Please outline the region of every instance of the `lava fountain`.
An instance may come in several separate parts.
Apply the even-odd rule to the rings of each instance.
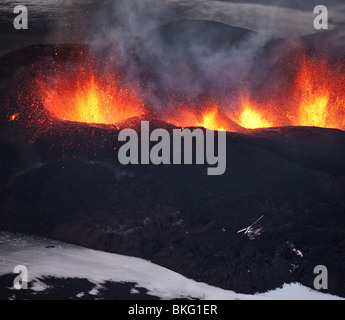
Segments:
[[[264,128],[273,127],[273,123],[264,116],[263,113],[258,106],[247,97],[243,99],[242,104],[242,109],[240,114],[238,118],[238,124],[245,128],[249,129]]]
[[[121,83],[121,76],[117,69],[116,65],[112,66],[113,72],[104,76],[97,71],[96,62],[92,59],[85,65],[79,62],[77,67],[72,71],[67,68],[61,68],[54,76],[54,78],[38,81],[39,92],[45,108],[59,119],[90,124],[117,124],[129,118],[143,116],[146,112],[145,106],[136,82],[126,86]]]
[[[270,94],[263,92],[260,97],[246,88],[231,94],[236,97],[228,103],[229,99],[224,93],[211,97],[209,96],[192,100],[177,93],[163,95],[155,100],[161,107],[150,105],[151,110],[162,110],[162,106],[167,106],[166,111],[159,114],[160,119],[171,124],[182,127],[203,127],[207,129],[240,132],[250,129],[265,128],[285,126],[312,126],[345,130],[345,76],[343,64],[339,64],[335,68],[330,66],[326,59],[320,59],[302,54],[294,67],[293,76],[289,84],[284,83],[278,90],[284,94]],[[147,103],[150,99],[143,93],[139,80],[129,80],[119,66],[113,61],[106,66],[112,72],[101,72],[95,58],[84,57],[72,67],[67,66],[55,68],[53,76],[37,82],[41,99],[46,109],[60,119],[91,124],[118,124],[127,119],[135,117],[141,118],[148,114]]]
[[[345,85],[345,78],[343,73],[339,70],[334,70],[330,69],[325,61],[313,61],[304,60],[297,76],[294,88],[294,93],[299,101],[299,108],[294,120],[294,125],[345,129]]]

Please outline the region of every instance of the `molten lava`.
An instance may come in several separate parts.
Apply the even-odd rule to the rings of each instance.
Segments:
[[[183,127],[203,127],[212,130],[223,130],[224,128],[221,124],[221,118],[219,114],[219,107],[216,105],[211,105],[200,103],[201,111],[198,111],[196,104],[193,102],[187,102],[183,105],[176,102],[177,110],[173,110],[172,114],[167,115],[165,120],[172,124],[177,125]]]
[[[116,124],[129,118],[135,117],[139,117],[146,113],[145,106],[139,95],[135,90],[135,85],[131,89],[120,86],[117,78],[112,78],[110,81],[101,76],[97,75],[97,71],[91,70],[86,71],[82,69],[75,73],[70,73],[66,72],[54,79],[54,86],[46,83],[40,83],[44,106],[48,110],[58,118],[64,120],[94,124]]]
[[[10,121],[14,121],[18,119],[19,115],[18,113],[14,114],[10,116]]]
[[[232,119],[244,128],[251,129],[284,126],[308,126],[328,128],[336,128],[345,130],[345,79],[344,70],[340,68],[333,68],[329,66],[326,60],[319,60],[308,58],[302,55],[300,65],[296,67],[295,77],[290,88],[282,87],[280,90],[282,94],[277,97],[267,97],[259,102],[254,97],[247,93],[238,107],[228,106],[240,111],[233,112],[237,115],[237,119]]]
[[[243,128],[230,119],[225,112],[224,108],[214,103],[206,101],[206,102],[199,101],[198,103],[194,102],[190,102],[191,108],[181,104],[177,103],[178,107],[170,114],[165,116],[164,120],[174,125],[184,127],[202,127],[206,129],[212,130],[241,131]],[[198,105],[200,107],[198,110]]]
[[[318,59],[302,54],[292,73],[290,85],[283,81],[279,89],[279,81],[275,94],[260,93],[260,99],[247,88],[236,94],[232,94],[233,100],[229,101],[229,97],[223,94],[218,97],[205,97],[193,100],[179,96],[179,93],[161,95],[160,107],[150,106],[155,110],[168,110],[161,112],[161,120],[182,127],[201,127],[214,130],[241,131],[248,129],[264,128],[284,126],[314,126],[319,127],[345,129],[345,67],[340,65],[335,68],[330,66],[326,60]],[[46,109],[60,119],[91,124],[117,124],[129,118],[136,117],[142,117],[148,113],[144,101],[152,101],[141,94],[142,90],[137,82],[124,81],[116,66],[110,64],[108,69],[116,70],[110,76],[97,71],[96,62],[92,59],[80,63],[72,70],[61,68],[53,75],[53,80],[39,81],[40,95]],[[18,115],[13,115],[11,121],[15,120]]]
[[[344,76],[336,70],[332,72],[328,67],[326,62],[314,61],[304,61],[296,80],[294,91],[296,96],[300,99],[298,112],[294,120],[294,125],[305,126],[310,126],[330,128],[337,128],[344,129],[345,102],[344,81]]]
[[[239,122],[237,123],[243,127],[248,129],[265,128],[272,127],[274,123],[272,123],[263,116],[255,105],[248,99],[245,99],[242,104],[243,108],[239,117]]]
[[[222,127],[222,123],[219,112],[219,108],[218,106],[214,106],[214,108],[210,110],[203,113],[202,116],[202,121],[197,123],[197,126],[206,128],[212,130],[226,130],[225,127],[227,126]]]

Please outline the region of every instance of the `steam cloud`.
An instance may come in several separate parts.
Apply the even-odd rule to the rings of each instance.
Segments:
[[[272,40],[272,36],[232,27],[216,22],[196,20],[184,20],[174,21],[176,17],[176,11],[171,10],[165,4],[152,0],[117,0],[113,1],[105,0],[79,26],[82,31],[84,26],[88,26],[88,30],[80,33],[87,36],[82,40],[90,44],[94,52],[106,61],[111,57],[115,57],[125,69],[126,77],[131,80],[143,79],[145,94],[148,104],[154,107],[155,111],[164,112],[170,107],[174,107],[176,100],[192,101],[196,102],[189,105],[190,108],[198,108],[198,101],[213,95],[217,97],[225,97],[227,101],[217,101],[231,107],[231,91],[236,96],[236,92],[245,86],[247,81],[254,73],[253,69],[262,55],[266,45]],[[256,72],[255,79],[266,77],[265,71],[261,70],[260,74]],[[168,96],[174,97],[174,101],[169,101]],[[109,66],[105,61],[104,68]]]
[[[100,60],[104,60],[102,73],[107,74],[112,65],[106,62],[114,58],[125,70],[124,83],[140,82],[147,103],[160,115],[176,107],[176,103],[186,103],[189,108],[200,108],[199,102],[209,98],[229,110],[236,110],[240,97],[239,92],[252,91],[258,86],[265,87],[265,93],[272,89],[272,83],[276,84],[285,81],[274,67],[277,61],[286,54],[286,45],[277,45],[268,57],[267,49],[274,41],[274,32],[267,32],[277,29],[291,31],[291,26],[287,28],[286,23],[294,17],[295,29],[301,34],[311,32],[310,28],[305,28],[305,23],[313,27],[313,15],[312,10],[285,7],[285,1],[281,1],[274,7],[268,0],[263,4],[247,4],[222,1],[152,0],[102,0],[85,16],[78,17],[78,27],[80,40],[89,44]],[[237,26],[247,26],[247,29],[236,28],[219,22],[225,22]],[[259,25],[266,33],[249,31],[249,29],[261,31]],[[197,20],[178,20],[182,17],[188,19],[200,18]],[[299,40],[293,39],[295,47]]]

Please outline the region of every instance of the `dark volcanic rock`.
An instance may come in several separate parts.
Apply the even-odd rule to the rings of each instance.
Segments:
[[[1,288],[0,293],[0,300],[128,300],[159,300],[159,298],[148,294],[146,289],[138,287],[136,283],[116,283],[108,281],[97,288],[97,293],[93,294],[89,293],[95,288],[95,285],[86,279],[70,278],[65,278],[45,277],[41,279],[37,279],[40,283],[45,285],[46,289],[42,291],[35,291],[29,283],[28,290],[17,290],[13,289],[13,275],[9,274],[0,277],[0,284]],[[134,288],[136,293],[131,293]]]
[[[313,270],[316,265],[323,264],[329,268],[330,292],[344,296],[342,283],[344,268],[345,222],[344,218],[345,180],[344,175],[345,135],[342,131],[310,128],[286,128],[275,131],[260,131],[250,134],[228,134],[228,168],[225,175],[217,177],[207,176],[205,166],[171,166],[121,167],[113,157],[105,160],[100,149],[100,161],[83,159],[50,161],[15,175],[9,175],[7,184],[2,186],[0,227],[7,230],[33,233],[96,249],[145,258],[197,280],[244,293],[252,293],[274,288],[286,282],[298,281],[312,287],[314,277]],[[250,224],[263,213],[265,217],[261,223],[265,232],[253,241],[235,232]],[[9,157],[2,173],[4,177],[14,171],[7,169],[18,163]],[[303,257],[297,254],[297,250],[302,251]]]

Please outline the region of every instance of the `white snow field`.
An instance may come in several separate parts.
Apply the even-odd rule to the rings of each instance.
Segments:
[[[14,267],[18,265],[25,265],[28,270],[28,280],[32,285],[32,290],[43,291],[47,287],[38,279],[44,277],[87,279],[95,285],[93,292],[97,296],[97,291],[106,281],[136,283],[138,287],[146,288],[149,294],[165,300],[190,297],[207,300],[337,300],[342,298],[312,290],[298,283],[286,284],[281,288],[265,293],[250,295],[239,294],[232,291],[225,290],[191,280],[179,274],[142,259],[92,250],[48,239],[4,232],[0,232],[0,276],[13,273]]]

